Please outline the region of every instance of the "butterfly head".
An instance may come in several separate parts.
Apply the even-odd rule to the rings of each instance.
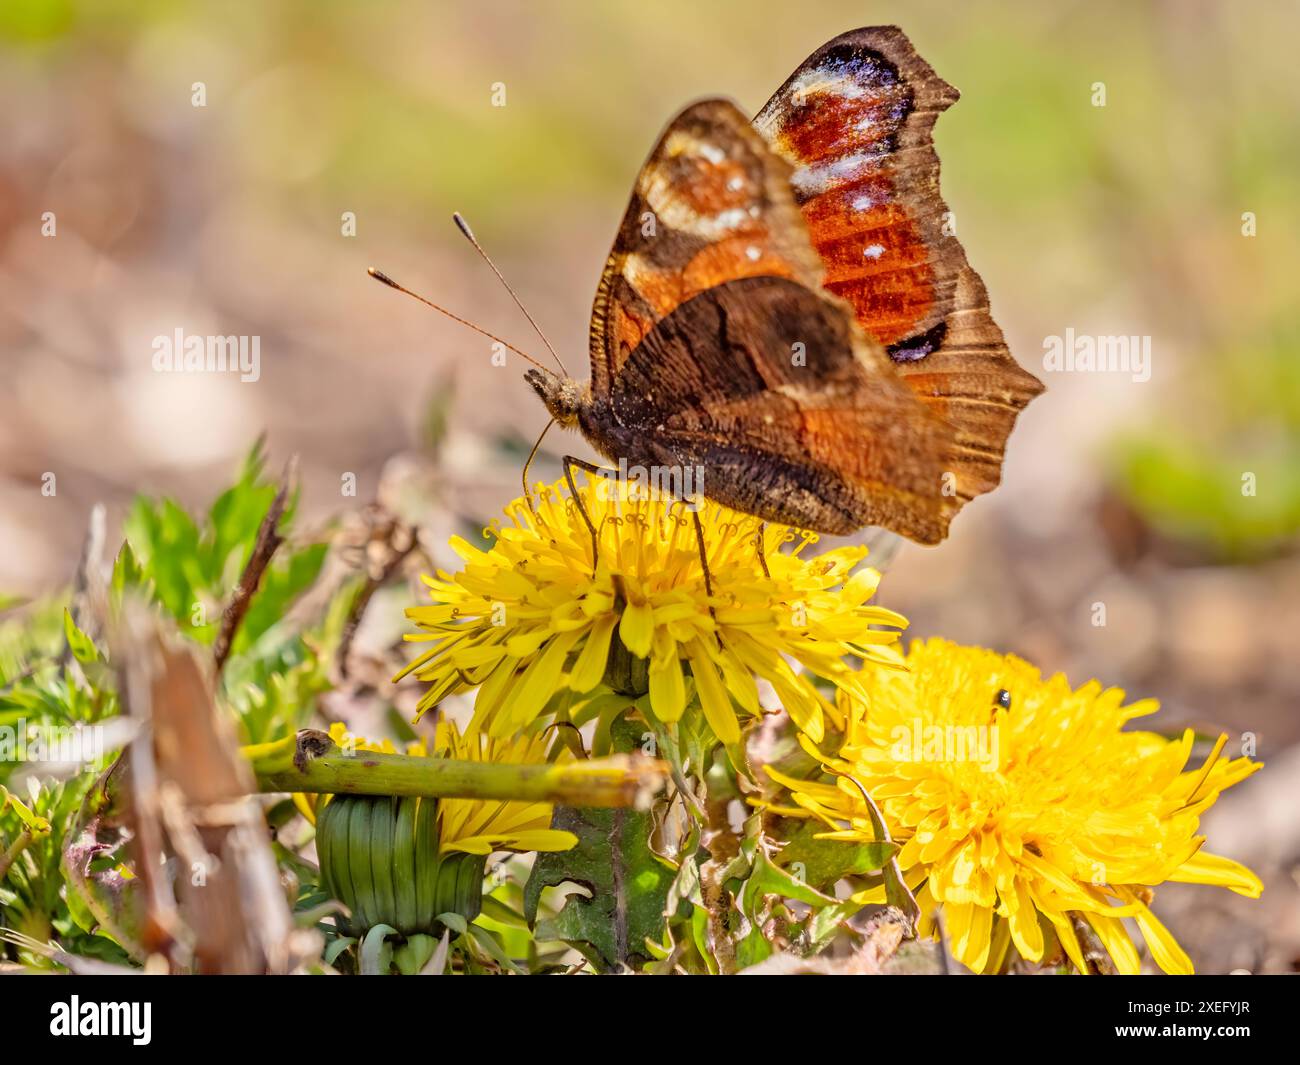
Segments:
[[[590,405],[590,389],[583,384],[568,377],[563,377],[540,368],[530,368],[525,373],[525,378],[541,398],[551,415],[562,427],[569,428],[577,425],[579,412]]]

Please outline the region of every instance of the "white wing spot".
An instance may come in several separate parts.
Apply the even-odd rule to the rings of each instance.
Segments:
[[[758,261],[761,256],[761,252],[759,248],[752,245],[746,248],[746,257],[751,261]]]
[[[863,253],[864,257],[874,260],[878,260],[885,253],[885,248],[878,243],[869,245],[864,249]]]
[[[797,99],[805,99],[811,96],[822,94],[830,94],[846,99],[855,99],[866,95],[866,89],[837,69],[826,67],[809,70],[794,83],[791,94]]]
[[[849,155],[836,159],[799,168],[791,175],[791,181],[797,191],[808,196],[816,195],[840,185],[847,184],[862,177],[879,166],[884,155],[879,149]]]

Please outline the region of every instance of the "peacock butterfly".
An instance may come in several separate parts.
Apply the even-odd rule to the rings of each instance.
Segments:
[[[1012,359],[979,277],[970,267],[939,192],[939,161],[930,137],[934,121],[958,97],[894,26],[846,32],[811,54],[750,123],[731,101],[710,98],[691,105],[671,121],[641,169],[598,287],[590,325],[591,382],[586,385],[539,368],[525,374],[556,421],[581,433],[608,458],[635,466],[703,469],[703,495],[759,518],[835,535],[876,524],[923,543],[941,542],[957,509],[999,483],[1005,444],[1018,414],[1043,386]]]

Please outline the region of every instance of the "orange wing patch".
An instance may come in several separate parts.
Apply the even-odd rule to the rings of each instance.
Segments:
[[[642,169],[601,279],[594,302],[590,336],[593,393],[604,394],[617,371],[653,326],[694,295],[730,281],[761,276],[789,278],[816,289],[822,285],[823,268],[809,240],[790,186],[791,167],[775,155],[735,105],[723,100],[704,100],[686,109],[669,124]]]
[[[966,500],[997,486],[1005,443],[1019,412],[1043,385],[1015,363],[991,314],[984,286],[967,261],[939,191],[939,161],[930,136],[936,116],[958,99],[958,92],[936,75],[896,26],[851,31],[825,44],[802,64],[755,118],[755,125],[775,151],[793,165],[792,184],[818,254],[825,266],[825,287],[850,303],[860,324],[886,347],[898,370],[917,395],[957,431],[948,467],[955,475],[957,497]]]
[[[815,245],[827,267],[826,287],[851,303],[863,325],[884,345],[902,340],[934,325],[937,278],[924,237],[915,221],[913,206],[901,202],[891,170],[900,135],[915,106],[913,86],[883,54],[867,46],[857,33],[832,41],[801,66],[755,120],[775,150],[797,167],[791,179]],[[934,77],[934,104],[945,107],[957,96],[949,86]]]

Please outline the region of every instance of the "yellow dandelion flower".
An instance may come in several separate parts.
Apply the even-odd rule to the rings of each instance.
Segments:
[[[440,850],[486,855],[495,850],[535,851],[564,851],[576,846],[577,838],[572,832],[551,829],[552,803],[524,801],[494,801],[455,798],[441,800],[439,806]],[[547,762],[548,739],[543,735],[494,738],[473,731],[463,735],[452,721],[438,723],[435,740],[435,756],[500,764],[534,764]],[[562,751],[557,761],[566,761],[572,758],[568,751]]]
[[[1217,885],[1256,898],[1263,886],[1253,872],[1229,859],[1203,852],[1198,818],[1224,791],[1261,767],[1247,758],[1222,759],[1226,736],[1220,738],[1204,765],[1188,769],[1194,738],[1190,729],[1176,741],[1151,732],[1122,730],[1129,721],[1159,708],[1151,699],[1124,705],[1124,692],[1092,681],[1074,691],[1061,674],[1044,680],[1038,670],[1018,658],[935,639],[911,644],[905,672],[876,671],[864,676],[866,700],[852,706],[840,757],[822,759],[835,778],[803,782],[772,771],[802,808],[828,824],[827,839],[875,840],[861,786],[881,809],[893,838],[903,844],[897,860],[930,928],[940,907],[955,958],[975,971],[998,972],[1011,946],[1029,962],[1043,960],[1052,931],[1076,969],[1088,971],[1070,915],[1083,915],[1122,973],[1138,972],[1138,952],[1122,919],[1131,917],[1159,968],[1171,973],[1192,973],[1191,960],[1149,908],[1153,887],[1167,881]],[[858,895],[860,902],[883,902],[883,889]]]
[[[867,549],[848,546],[804,557],[815,536],[776,526],[763,527],[756,520],[703,500],[697,510],[713,594],[708,594],[693,517],[683,504],[653,498],[625,482],[595,476],[578,489],[583,507],[599,533],[595,566],[590,530],[564,484],[544,486],[534,513],[523,498],[513,501],[488,551],[454,538],[450,544],[465,562],[460,571],[424,578],[434,604],[409,609],[406,614],[425,632],[407,637],[433,644],[397,676],[411,672],[431,685],[419,705],[424,712],[452,693],[478,688],[472,727],[497,738],[514,735],[544,714],[551,699],[564,689],[582,696],[600,687],[615,638],[648,668],[648,699],[655,718],[668,725],[680,719],[694,696],[717,739],[732,745],[741,736],[737,708],[745,715],[760,714],[757,678],[769,682],[799,728],[820,741],[825,716],[838,723],[838,712],[811,682],[814,675],[857,695],[863,674],[851,662],[898,663],[895,630],[907,624],[896,612],[869,605],[880,575],[859,565]]]

